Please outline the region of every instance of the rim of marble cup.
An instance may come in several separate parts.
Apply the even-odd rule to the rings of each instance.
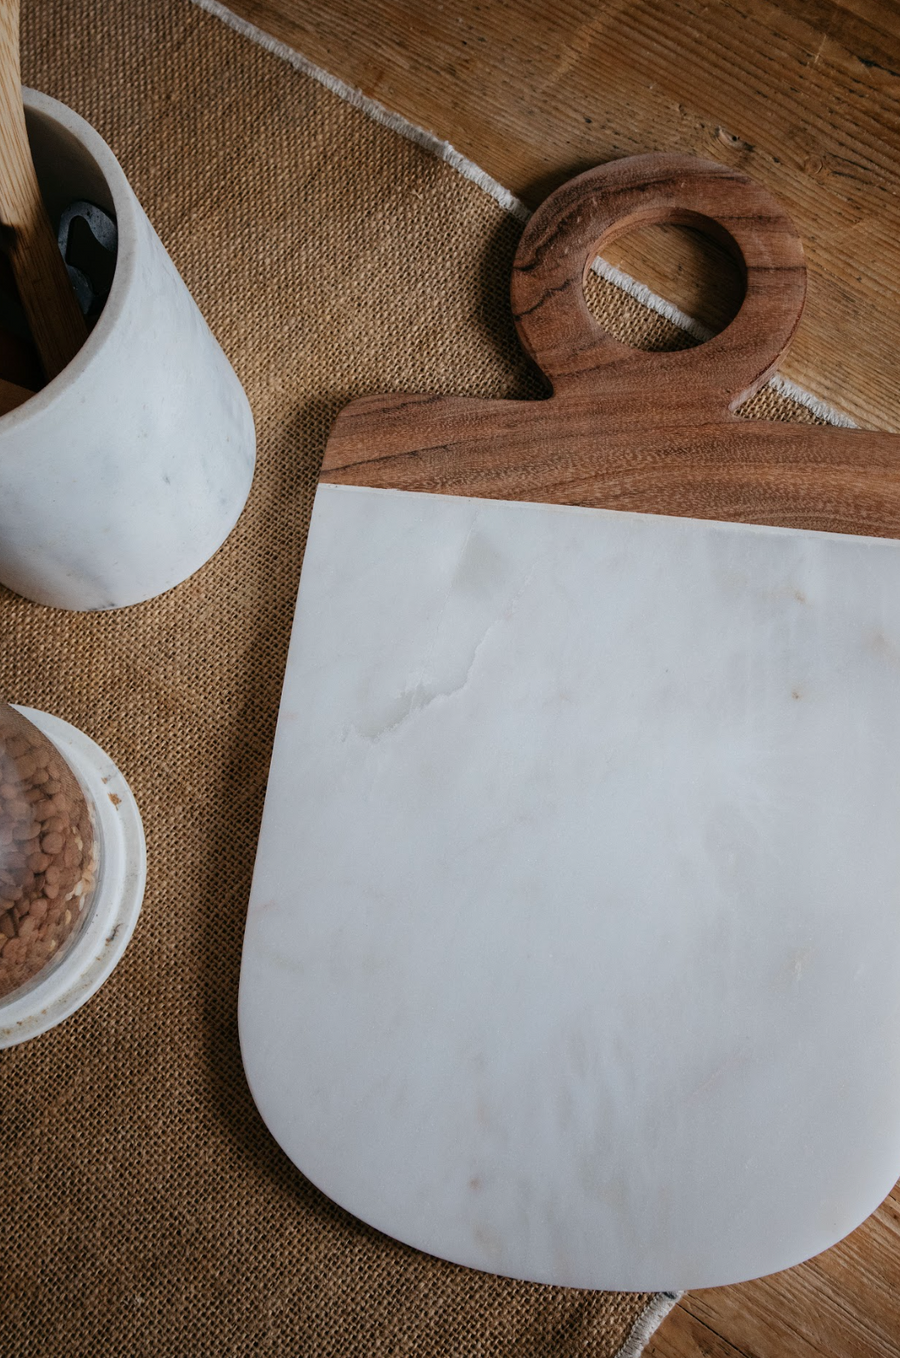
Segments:
[[[98,132],[83,118],[61,102],[47,95],[23,86],[22,92],[25,109],[39,113],[66,130],[94,160],[105,181],[113,201],[118,231],[118,250],[110,293],[96,322],[79,350],[61,372],[19,406],[0,417],[0,431],[26,423],[43,412],[55,402],[67,387],[78,381],[112,339],[136,270],[136,252],[132,247],[137,234],[137,204],[124,173],[113,153]]]
[[[140,913],[146,880],[146,846],[140,813],[128,783],[113,761],[90,737],[59,717],[16,704],[12,706],[49,738],[72,769],[95,812],[99,854],[97,887],[87,915],[60,961],[0,1001],[0,1049],[17,1045],[59,1024],[87,1002],[110,975],[126,949]]]

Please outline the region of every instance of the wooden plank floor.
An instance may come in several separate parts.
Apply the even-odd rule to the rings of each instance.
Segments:
[[[532,206],[570,175],[609,158],[649,150],[685,150],[741,167],[774,191],[791,213],[805,242],[811,275],[808,308],[785,372],[870,427],[900,430],[900,6],[893,0],[592,0],[299,0],[229,0],[232,8],[379,101],[445,138]],[[806,1265],[756,1282],[686,1295],[645,1350],[650,1358],[894,1358],[900,1355],[900,1194],[896,1193],[848,1240]],[[710,287],[710,277],[724,277],[722,260],[691,233],[657,228],[619,242],[610,258],[694,315],[720,321],[736,304],[728,284]]]
[[[807,313],[784,371],[872,427],[900,430],[900,385],[895,374],[900,335],[900,7],[895,0],[712,0],[368,0],[231,0],[239,12],[391,108],[448,140],[532,206],[571,174],[614,157],[649,150],[686,150],[740,167],[771,188],[788,208],[804,240],[811,270]],[[704,310],[696,283],[710,272],[693,266],[697,247],[683,232],[659,228],[620,248],[625,267],[694,315]]]

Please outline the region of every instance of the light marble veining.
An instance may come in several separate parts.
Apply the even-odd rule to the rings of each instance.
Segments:
[[[633,1290],[712,1286],[782,1269],[833,1244],[876,1207],[900,1173],[900,542],[610,512],[323,485],[318,491],[302,578],[246,931],[240,998],[241,1041],[248,1079],[262,1116],[289,1156],[328,1195],[377,1228],[436,1255],[501,1274],[569,1285]]]
[[[139,602],[179,584],[206,561],[230,533],[249,494],[255,461],[255,434],[249,404],[237,378],[154,231],[109,148],[83,119],[48,96],[25,90],[26,113],[35,162],[51,216],[74,199],[85,198],[116,214],[119,248],[111,293],[92,333],[70,364],[38,394],[0,420],[0,582],[38,603],[73,609],[109,609]]]

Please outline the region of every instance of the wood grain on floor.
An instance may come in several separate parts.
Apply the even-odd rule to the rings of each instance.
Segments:
[[[534,207],[559,182],[602,160],[645,151],[687,151],[740,167],[773,190],[791,213],[807,247],[811,287],[805,318],[784,372],[872,427],[900,430],[900,387],[893,372],[900,334],[900,6],[885,0],[779,0],[491,0],[369,0],[234,0],[232,8],[378,100],[437,133]],[[703,310],[697,299],[697,243],[675,228],[658,228],[617,247],[615,261],[693,314]]]

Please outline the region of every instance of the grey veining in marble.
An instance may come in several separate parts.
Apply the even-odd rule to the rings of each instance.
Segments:
[[[324,485],[319,488],[303,571],[246,932],[240,998],[241,1044],[250,1085],[264,1119],[289,1156],[327,1194],[374,1226],[427,1251],[485,1270],[559,1284],[631,1290],[710,1286],[781,1269],[829,1246],[874,1210],[900,1173],[900,543],[679,519]]]

